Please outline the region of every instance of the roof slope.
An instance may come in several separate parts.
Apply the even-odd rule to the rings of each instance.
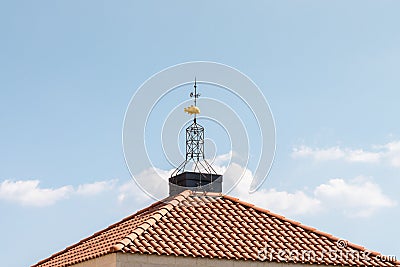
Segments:
[[[400,266],[400,261],[384,261],[379,258],[380,254],[376,252],[369,252],[362,247],[345,241],[328,234],[257,207],[253,205],[225,195],[213,193],[197,193],[190,191],[185,191],[180,194],[156,203],[91,236],[32,266],[38,267],[51,266],[65,267],[113,252],[167,255],[249,260],[260,260],[284,262],[295,262],[355,266]]]

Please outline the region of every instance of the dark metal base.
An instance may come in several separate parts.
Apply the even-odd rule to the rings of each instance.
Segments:
[[[222,193],[222,175],[216,174],[205,173],[191,172],[184,172],[180,174],[169,178],[169,195],[175,195],[180,193],[185,190],[200,191],[209,192],[213,192]]]

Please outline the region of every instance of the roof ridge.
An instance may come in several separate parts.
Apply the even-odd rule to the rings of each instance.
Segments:
[[[328,233],[319,230],[313,227],[306,225],[303,224],[299,222],[285,217],[285,216],[272,212],[269,210],[259,207],[255,205],[231,196],[227,195],[223,195],[223,197],[243,205],[264,213],[290,223],[300,227],[306,230],[311,231],[320,235],[322,235],[328,238],[331,238],[336,239],[335,241],[339,240],[340,238],[334,236]]]
[[[279,214],[275,213],[263,208],[259,207],[255,205],[231,196],[223,194],[222,197],[223,197],[232,201],[243,205],[277,218],[295,225],[304,229],[305,230],[309,231],[335,241],[344,240],[340,238],[326,232],[324,232],[313,227],[308,226],[303,224],[299,222],[285,217]],[[367,251],[373,255],[375,256],[379,255],[383,255],[381,253],[367,249],[361,245],[355,244],[346,240],[345,241],[347,242],[346,246],[363,251]],[[400,264],[400,261],[395,260],[395,263]]]
[[[224,195],[222,193],[216,192],[199,191],[192,191],[191,194],[193,196],[199,196],[216,197],[223,197]]]
[[[336,249],[339,238],[287,218],[283,216],[230,196],[221,193],[199,192],[187,190],[176,195],[165,198],[139,211],[102,231],[96,233],[91,237],[82,240],[90,240],[82,243],[76,247],[72,246],[61,252],[54,258],[50,257],[38,266],[68,266],[109,254],[120,253],[133,253],[218,258],[251,260],[258,261],[260,250],[267,246],[276,249],[305,250],[317,253],[322,248]],[[351,259],[326,259],[319,261],[302,259],[301,263],[324,265],[373,266],[400,267],[400,263],[395,259],[381,260],[373,255],[382,255],[346,241],[346,245],[342,252],[347,253],[367,251],[370,258],[357,260]],[[289,262],[299,263],[296,259],[289,259],[285,262]],[[287,235],[281,236],[283,230]]]
[[[176,206],[192,194],[192,191],[186,190],[175,196],[170,200],[163,206],[153,213],[148,219],[138,226],[131,233],[111,247],[109,251],[114,252],[120,251],[127,246],[132,242],[144,232],[158,222],[161,218],[172,210]]]
[[[167,197],[162,200],[160,200],[126,217],[122,219],[117,222],[112,224],[101,230],[96,232],[91,235],[87,237],[82,239],[76,243],[69,246],[58,252],[53,254],[45,259],[42,260],[33,265],[32,266],[32,267],[37,266],[55,257],[60,255],[73,248],[80,245],[89,240],[119,225],[124,222],[129,220],[150,210],[152,208],[163,203],[168,199],[172,197]]]

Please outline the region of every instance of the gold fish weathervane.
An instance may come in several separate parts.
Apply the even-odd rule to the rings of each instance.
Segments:
[[[200,109],[196,106],[191,105],[190,107],[184,108],[184,112],[186,112],[191,115],[196,114],[200,114]]]

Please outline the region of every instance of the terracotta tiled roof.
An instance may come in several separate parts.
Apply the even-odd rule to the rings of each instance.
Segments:
[[[91,236],[32,266],[56,266],[60,267],[68,266],[107,254],[116,252],[123,253],[155,254],[162,255],[250,260],[259,261],[297,262],[330,265],[365,266],[400,266],[400,261],[380,261],[380,254],[376,252],[368,252],[365,248],[345,241],[331,235],[306,226],[232,197],[215,193],[197,193],[189,191],[185,191],[180,194],[156,203]]]

